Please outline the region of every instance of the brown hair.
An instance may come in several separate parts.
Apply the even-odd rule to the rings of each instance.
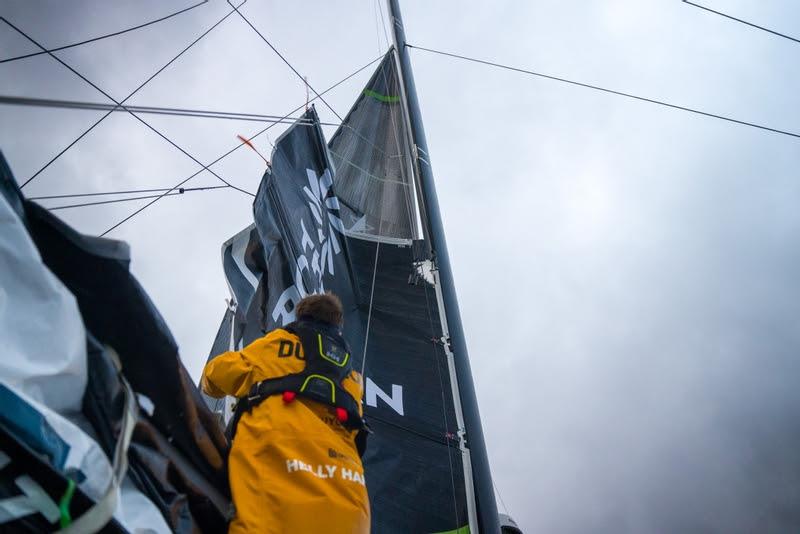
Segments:
[[[298,319],[303,318],[311,318],[320,321],[336,325],[343,325],[343,308],[340,299],[334,294],[329,292],[324,294],[316,294],[308,296],[299,301],[296,307],[296,315]]]

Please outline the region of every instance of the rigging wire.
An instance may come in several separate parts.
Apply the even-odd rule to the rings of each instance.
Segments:
[[[383,2],[380,0],[375,0],[378,7],[381,22],[383,29],[387,50],[391,47],[388,35],[388,31],[387,29],[383,11]]]
[[[54,52],[76,47],[109,38],[117,36],[149,26],[166,20],[186,12],[207,3],[209,0],[203,0],[195,4],[166,16],[132,27],[119,31],[103,35],[78,42],[42,51],[34,52],[0,60],[0,64],[6,63]]]
[[[379,56],[326,89],[320,94],[325,94],[354,77],[381,59],[384,56]],[[103,236],[109,233],[137,215],[162,198],[164,196],[154,199],[145,205],[139,208],[112,226],[100,235]],[[243,146],[245,146],[245,142],[241,142],[218,157],[208,165],[209,167],[219,162]],[[178,188],[202,172],[202,169],[189,176],[168,190],[171,191]],[[273,122],[255,134],[249,137],[250,141],[263,134],[275,125]],[[287,118],[298,111],[304,108],[305,103],[295,108],[285,115]],[[310,99],[314,101],[317,97]]]
[[[113,104],[45,99],[0,95],[0,104],[39,107],[49,107],[97,111],[131,112],[138,113],[185,117],[204,118],[280,124],[298,124],[311,127],[314,123],[301,117],[232,112],[160,107],[127,105],[122,107]],[[384,153],[382,149],[366,138],[348,124],[343,123],[319,121],[319,125],[345,128],[380,152]]]
[[[134,113],[127,110],[128,113],[163,139],[206,170],[225,184],[249,196],[255,197],[255,195],[228,182],[189,153],[165,135]],[[124,109],[124,106],[110,95],[75,69],[59,58],[52,53],[48,55],[53,58],[84,81],[116,104]],[[43,50],[47,50],[42,45],[17,27],[6,20],[7,24]]]
[[[494,488],[496,493],[499,498],[502,505],[505,513],[509,516],[509,512],[507,507],[505,503],[499,490],[499,488],[493,478],[492,483],[493,481]]]
[[[372,413],[369,416],[370,421],[378,421],[385,425],[393,427],[412,434],[437,444],[446,446],[449,450],[455,446],[447,439],[443,439],[405,425],[399,424],[390,420],[382,418]]]
[[[174,189],[166,188],[150,188],[148,189],[125,190],[106,192],[81,193],[71,194],[50,195],[31,197],[27,197],[28,200],[42,200],[57,199],[74,198],[100,196],[107,196],[125,194],[136,194],[170,191]],[[227,188],[228,186],[223,185],[221,186],[213,186],[189,188],[181,188],[177,190],[180,193],[187,191],[205,190],[212,189]]]
[[[706,11],[710,12],[746,25],[772,34],[795,42],[800,44],[800,39],[795,38],[785,34],[755,24],[709,8],[699,4],[686,0],[681,0],[685,3]]]
[[[43,99],[9,96],[0,96],[0,104],[40,107],[50,107],[96,111],[108,110],[118,112],[125,112],[146,113],[173,116],[247,121],[255,122],[283,124],[298,124],[302,126],[313,126],[314,122],[297,117],[230,112],[144,106],[127,106],[123,108],[113,104]],[[319,122],[322,126],[343,127],[382,154],[386,155],[384,151],[347,123]],[[379,181],[395,183],[400,185],[407,186],[404,182],[380,178],[359,167],[346,157],[331,151],[345,163],[352,166],[365,173],[368,177]],[[268,137],[269,144],[274,146]]]
[[[51,207],[45,207],[50,211],[82,207],[101,205],[108,204],[131,201],[155,198],[162,195],[147,195],[145,196],[141,196],[92,202],[73,204],[62,205]],[[227,189],[231,186],[224,185],[211,187],[180,189],[165,193],[163,196],[172,196],[181,195],[189,191],[193,191],[217,189]]]
[[[305,126],[312,126],[314,123],[301,117],[257,114],[249,113],[159,107],[133,105],[121,107],[113,104],[45,99],[0,95],[0,104],[39,107],[53,107],[57,108],[99,111],[130,112],[185,117],[218,119],[281,124],[293,124],[298,123]],[[382,153],[380,148],[349,125],[344,123],[319,121],[319,125],[334,127],[344,127]]]
[[[281,52],[277,50],[267,38],[239,11],[241,4],[237,7],[232,4],[231,0],[227,0],[228,4],[232,6],[234,10],[255,32],[279,57],[303,82],[307,88],[317,97],[341,122],[343,119],[333,108],[310,84],[307,80],[286,58]]]
[[[124,98],[120,103],[120,105],[128,100],[192,47],[231,15],[234,11],[230,11],[218,21],[210,27],[191,43],[169,61]],[[112,111],[109,111],[52,158],[41,168],[23,183],[19,188],[23,188],[39,175],[53,163],[110,115]],[[22,32],[3,16],[0,16],[1,20],[22,34]],[[52,52],[46,52],[52,57],[61,62]],[[45,48],[37,44],[41,49],[46,51]],[[240,6],[244,4],[248,0],[244,0]]]
[[[800,134],[789,131],[774,128],[692,108],[681,106],[663,101],[640,96],[585,83],[545,74],[534,71],[507,65],[491,61],[470,57],[444,51],[417,46],[406,43],[407,47],[424,51],[431,53],[494,67],[561,82],[594,90],[679,110],[717,119],[796,138],[800,138]]]
[[[84,203],[61,205],[49,207],[46,207],[47,210],[52,211],[73,208],[92,206],[139,200],[155,198],[160,195],[147,195],[145,196],[141,196],[110,200]],[[176,191],[164,195],[166,196],[171,196],[181,194]],[[226,188],[228,186],[220,186]]]
[[[372,3],[373,13],[375,21],[375,25],[377,49],[378,53],[382,53],[380,34],[379,20],[377,10],[377,5],[380,0],[374,0]]]
[[[314,122],[304,120],[300,117],[287,117],[283,116],[248,113],[161,107],[128,105],[122,107],[117,105],[103,103],[59,100],[0,95],[0,104],[37,107],[47,107],[96,111],[132,112],[136,113],[220,119],[256,122],[268,122],[290,124],[300,121],[310,125]],[[339,127],[341,123],[320,122],[321,125]]]
[[[371,317],[373,308],[373,302],[377,269],[379,256],[380,242],[379,240],[376,244],[376,248],[372,278],[370,297],[365,337],[362,360],[361,375],[363,380],[367,356],[367,349],[368,345],[371,321]],[[380,236],[380,229],[379,234]]]

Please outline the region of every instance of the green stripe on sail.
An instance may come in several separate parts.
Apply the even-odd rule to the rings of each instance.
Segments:
[[[453,530],[435,533],[432,534],[470,534],[470,530],[468,525],[465,525],[461,527]]]
[[[379,101],[387,103],[395,103],[400,101],[400,97],[398,96],[384,95],[375,91],[368,89],[364,89],[364,95],[374,98]],[[451,532],[456,532],[455,530]]]

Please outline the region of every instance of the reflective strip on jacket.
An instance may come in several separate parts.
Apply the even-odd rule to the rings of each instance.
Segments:
[[[229,533],[282,533],[286,532],[367,533],[370,527],[370,511],[362,464],[354,442],[356,431],[346,430],[337,419],[333,408],[301,397],[290,403],[284,403],[280,395],[273,395],[241,417],[229,455],[229,477],[232,494],[237,513],[230,526]],[[237,352],[226,352],[212,359],[204,369],[201,384],[204,392],[215,397],[246,395],[253,384],[263,380],[301,372],[305,366],[299,337],[282,329],[276,329]],[[354,370],[343,382],[343,388],[360,401],[363,393],[362,377]],[[285,357],[287,340],[296,348],[291,355]],[[278,351],[283,340],[284,351]]]

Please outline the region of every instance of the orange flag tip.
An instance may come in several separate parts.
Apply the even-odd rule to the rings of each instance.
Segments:
[[[237,134],[237,138],[243,142],[245,144],[252,148],[254,148],[254,147],[250,141],[250,140],[246,138],[240,134]]]
[[[261,157],[269,168],[270,163],[257,149],[252,143],[251,141],[240,134],[237,134],[237,137],[241,142],[249,147]]]

